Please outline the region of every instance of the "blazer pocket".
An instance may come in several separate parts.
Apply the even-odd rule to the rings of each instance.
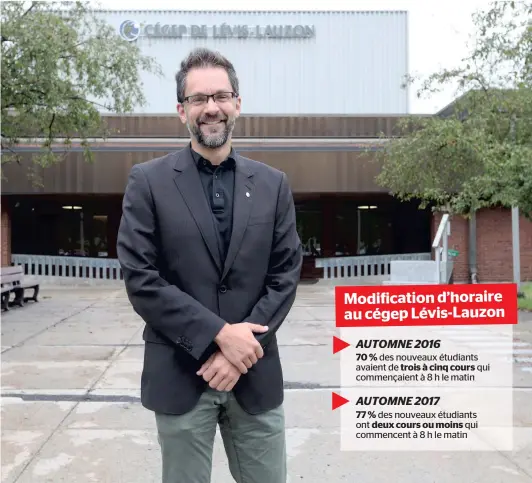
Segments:
[[[143,340],[146,342],[165,345],[171,345],[171,341],[170,341],[162,336],[161,336],[148,326],[143,332]]]

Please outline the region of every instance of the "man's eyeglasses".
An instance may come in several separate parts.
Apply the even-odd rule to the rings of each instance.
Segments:
[[[192,105],[197,106],[206,104],[212,97],[215,103],[223,103],[228,102],[238,95],[233,92],[220,92],[212,95],[200,94],[194,95],[184,98],[184,102],[187,102]]]

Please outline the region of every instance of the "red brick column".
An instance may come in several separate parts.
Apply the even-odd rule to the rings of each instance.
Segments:
[[[520,249],[521,271],[521,281],[532,281],[532,220],[527,219],[521,215],[519,223],[520,233]]]
[[[1,266],[3,267],[11,265],[11,223],[10,214],[7,207],[7,205],[2,199],[1,208]]]
[[[497,208],[480,210],[477,215],[477,257],[480,281],[491,282],[513,282],[512,224],[512,217],[510,209]],[[532,222],[520,216],[519,224],[520,230],[520,273],[522,282],[532,280]]]

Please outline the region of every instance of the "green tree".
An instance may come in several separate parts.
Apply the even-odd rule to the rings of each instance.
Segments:
[[[454,69],[445,69],[424,79],[417,96],[430,95],[448,86],[457,87],[457,101],[436,116],[407,116],[398,123],[396,136],[376,155],[383,168],[377,179],[377,183],[387,188],[400,199],[421,199],[421,208],[431,204],[436,210],[467,216],[479,208],[499,206],[507,207],[518,206],[524,215],[532,220],[532,3],[499,1],[491,3],[487,10],[475,14],[473,18],[476,29],[474,44],[460,66]],[[406,83],[411,83],[416,79],[411,77]]]
[[[20,160],[15,146],[31,139],[37,139],[43,150],[32,157],[33,168],[45,167],[62,160],[69,151],[73,138],[80,138],[85,160],[92,160],[90,138],[108,136],[101,112],[123,113],[145,104],[141,79],[142,70],[160,76],[161,69],[154,59],[142,56],[137,46],[122,39],[113,28],[98,17],[87,2],[20,2],[10,1],[1,3],[1,66],[2,164]]]

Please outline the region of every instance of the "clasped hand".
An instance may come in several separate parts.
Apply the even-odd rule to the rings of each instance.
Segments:
[[[226,324],[214,340],[221,349],[207,360],[196,374],[202,377],[208,382],[210,387],[219,391],[231,391],[238,381],[241,375],[246,373],[263,355],[263,348],[252,333],[257,332],[266,332],[268,328],[261,325],[244,322],[236,324]]]

